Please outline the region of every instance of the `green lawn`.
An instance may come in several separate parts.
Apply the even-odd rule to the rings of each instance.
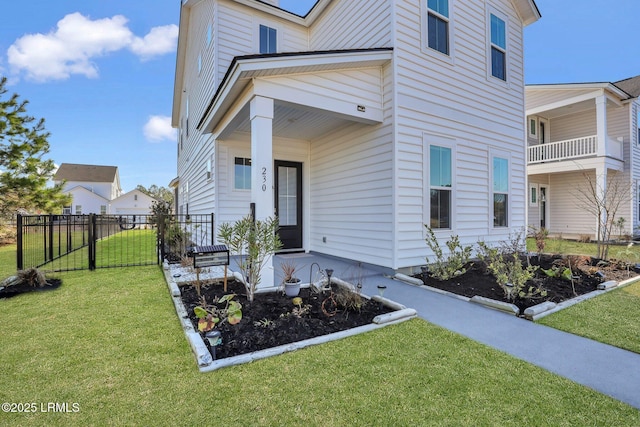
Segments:
[[[597,252],[597,247],[596,243],[582,243],[574,241],[553,238],[555,239],[547,239],[545,248],[543,252],[547,253],[562,254],[570,254],[596,256]],[[611,245],[609,251],[609,257],[620,260],[636,263],[640,262],[640,245],[635,243],[630,248],[626,245]],[[535,241],[529,237],[527,240],[527,249],[531,251],[536,251]]]
[[[621,348],[640,353],[640,293],[640,283],[636,282],[623,288],[618,289],[580,303],[543,318],[538,322],[546,325],[578,335],[586,337]],[[596,255],[596,243],[584,243],[555,239],[548,239],[545,252],[553,253]],[[640,245],[628,246],[610,246],[610,257],[637,264],[640,259]],[[528,238],[528,249],[535,250],[535,243]]]
[[[16,270],[16,244],[12,245],[6,245],[0,246],[0,280],[1,280],[15,274]]]
[[[0,402],[36,402],[37,413],[0,413],[0,425],[172,425],[292,425],[331,426],[362,425],[513,426],[640,425],[640,411],[529,364],[418,319],[362,335],[239,366],[204,374],[199,373],[177,318],[160,269],[155,266],[63,273],[63,286],[54,291],[29,294],[0,301],[4,332],[0,336]],[[78,404],[78,413],[39,412],[40,405],[50,402]]]
[[[136,229],[114,234],[98,241],[96,247],[96,268],[115,266],[138,265],[149,265],[157,262],[156,243],[156,235],[155,230]],[[66,270],[87,269],[89,264],[87,247],[85,247],[55,259],[39,268],[45,271]],[[16,273],[16,244],[12,245],[0,246],[0,280]],[[26,269],[29,265],[29,261],[41,263],[45,259],[43,254],[42,243],[36,244],[35,239],[28,239],[25,248],[24,260]],[[55,247],[54,254],[55,258],[68,249],[65,245]],[[76,244],[80,246],[80,234],[76,233]]]
[[[566,309],[550,315],[539,320],[540,323],[562,330],[635,352],[640,354],[640,281],[580,303]]]

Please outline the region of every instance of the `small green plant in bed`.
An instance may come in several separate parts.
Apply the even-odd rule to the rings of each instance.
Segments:
[[[431,276],[440,280],[447,280],[465,273],[467,265],[470,261],[472,250],[472,245],[464,246],[462,245],[457,235],[451,237],[446,243],[448,250],[448,254],[445,254],[432,228],[425,224],[427,235],[425,239],[427,245],[433,253],[435,258],[434,262],[429,262],[429,258],[426,259]]]

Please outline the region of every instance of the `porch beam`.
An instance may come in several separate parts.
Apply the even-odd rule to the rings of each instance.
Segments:
[[[529,109],[526,110],[526,115],[541,115],[546,111],[552,110],[574,104],[591,99],[594,99],[602,95],[604,91],[600,89],[594,91],[555,102],[541,105],[541,106]]]

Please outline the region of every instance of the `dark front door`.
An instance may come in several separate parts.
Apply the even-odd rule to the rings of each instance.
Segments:
[[[302,163],[282,161],[275,161],[275,208],[279,221],[280,229],[279,234],[280,238],[283,243],[283,250],[303,249],[302,233]]]

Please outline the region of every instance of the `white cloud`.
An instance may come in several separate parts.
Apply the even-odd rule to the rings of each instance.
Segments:
[[[171,118],[167,116],[163,116],[155,115],[156,116],[151,116],[145,125],[143,131],[146,138],[152,142],[160,142],[164,140],[175,141],[176,139],[176,130],[171,127]]]
[[[39,82],[68,79],[71,75],[78,74],[90,78],[97,78],[98,68],[93,59],[127,48],[144,60],[173,51],[177,42],[177,26],[173,25],[152,28],[148,34],[142,38],[135,36],[127,26],[128,21],[122,14],[108,18],[93,20],[76,12],[66,16],[58,22],[55,29],[46,34],[28,34],[16,40],[7,51],[8,62],[13,73],[18,75],[23,73],[28,79]]]
[[[148,34],[143,38],[136,37],[132,42],[129,48],[143,60],[147,60],[155,56],[161,55],[175,51],[176,47],[176,43],[178,36],[178,26],[172,24],[171,25],[156,27],[152,28]]]

